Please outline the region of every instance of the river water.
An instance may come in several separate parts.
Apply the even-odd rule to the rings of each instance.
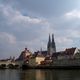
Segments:
[[[7,69],[5,70],[0,70],[0,80],[80,80],[80,70],[46,70],[48,69],[42,70],[37,69],[35,70],[36,69],[22,70],[13,70]]]

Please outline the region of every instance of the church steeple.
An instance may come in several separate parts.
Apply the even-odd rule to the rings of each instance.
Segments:
[[[54,34],[52,34],[52,52],[55,53],[56,51],[56,47],[54,39]]]
[[[52,34],[52,42],[54,42],[54,34]]]
[[[48,55],[49,54],[51,53],[51,40],[50,35],[49,33],[49,38],[47,46]]]
[[[51,40],[50,35],[49,33],[49,38],[47,47],[48,49],[51,45]]]

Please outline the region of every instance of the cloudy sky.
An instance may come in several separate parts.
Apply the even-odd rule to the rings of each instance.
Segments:
[[[50,34],[54,33],[55,40],[57,49],[57,51],[62,50],[66,49],[64,48],[76,47],[80,48],[80,13],[80,0],[0,0],[0,59],[4,58],[8,58],[9,56],[13,56],[17,57],[19,56],[21,51],[26,47],[33,52],[33,51],[40,50],[41,46],[43,50],[46,50],[46,48],[48,40],[49,32]]]

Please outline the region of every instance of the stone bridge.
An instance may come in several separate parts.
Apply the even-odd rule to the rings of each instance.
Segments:
[[[18,64],[17,65],[15,61],[7,60],[0,60],[0,68],[12,68],[20,66]]]

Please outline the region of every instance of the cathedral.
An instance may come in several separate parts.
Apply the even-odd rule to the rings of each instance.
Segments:
[[[52,38],[49,33],[49,37],[47,45],[47,50],[45,51],[44,52],[41,48],[41,51],[34,52],[34,54],[38,55],[42,54],[41,55],[45,56],[45,57],[49,55],[52,56],[52,54],[56,53],[56,47],[54,39],[54,34],[52,34]]]
[[[47,46],[47,54],[50,55],[51,55],[56,52],[56,47],[54,39],[54,34],[52,34],[52,40],[49,33],[49,38]]]
[[[21,60],[25,61],[28,57],[32,55],[33,56],[41,56],[39,57],[44,56],[45,57],[49,55],[50,56],[52,56],[55,52],[56,54],[56,47],[54,39],[54,35],[52,33],[52,39],[49,33],[49,38],[47,46],[47,50],[45,51],[41,51],[43,50],[35,52],[34,53],[33,55],[26,47],[24,51],[23,50],[17,60],[20,61]]]

